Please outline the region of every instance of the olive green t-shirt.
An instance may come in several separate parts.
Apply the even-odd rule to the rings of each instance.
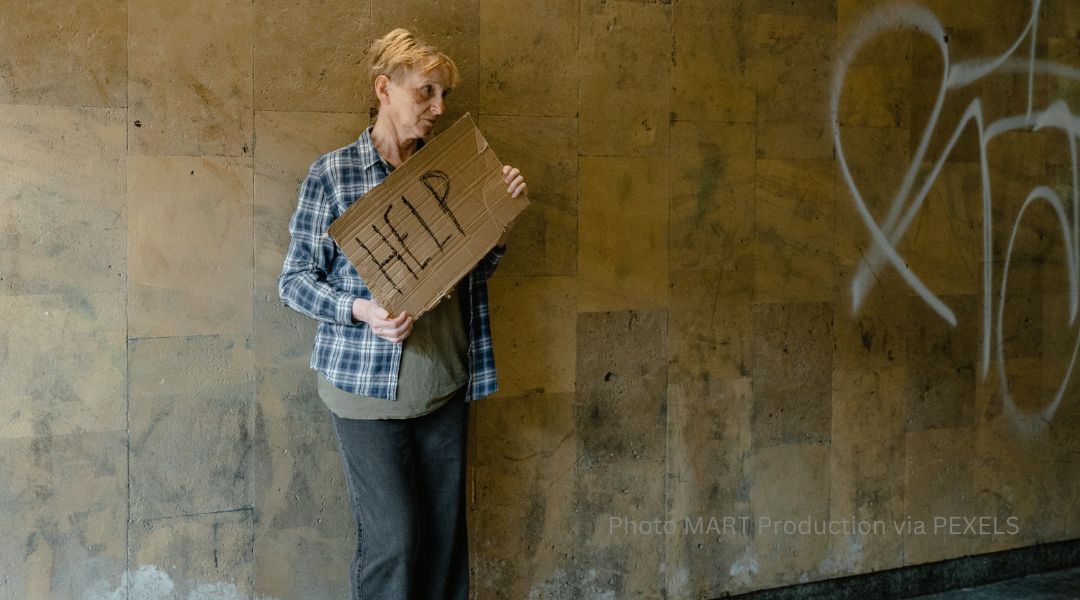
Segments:
[[[403,343],[396,401],[353,394],[336,388],[321,372],[318,376],[318,392],[325,405],[339,417],[351,419],[400,419],[416,417],[432,412],[447,402],[467,380],[467,337],[458,293],[456,292],[414,322],[412,331]]]

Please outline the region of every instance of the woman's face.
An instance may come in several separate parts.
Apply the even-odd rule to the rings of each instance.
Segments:
[[[439,68],[427,73],[416,70],[408,70],[390,80],[385,89],[385,94],[379,92],[380,102],[380,117],[385,113],[391,120],[394,130],[401,139],[423,138],[430,133],[436,120],[444,111],[444,101],[450,90],[448,83],[449,78],[445,69]]]

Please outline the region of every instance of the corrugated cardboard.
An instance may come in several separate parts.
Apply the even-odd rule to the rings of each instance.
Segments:
[[[329,233],[362,277],[376,301],[393,315],[408,312],[417,318],[432,307],[493,248],[508,225],[528,204],[524,194],[511,198],[501,171],[502,165],[467,113],[396,169],[379,185],[352,204],[329,228]]]

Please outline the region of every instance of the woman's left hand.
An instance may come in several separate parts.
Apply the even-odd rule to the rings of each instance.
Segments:
[[[520,170],[509,165],[504,165],[502,169],[504,176],[504,182],[508,184],[508,193],[515,198],[526,191],[526,185],[523,177],[520,172]]]
[[[526,191],[526,185],[520,170],[509,165],[504,165],[502,169],[504,176],[504,182],[508,184],[508,192],[515,198]],[[504,251],[508,240],[513,223],[512,221],[506,228],[495,245]]]

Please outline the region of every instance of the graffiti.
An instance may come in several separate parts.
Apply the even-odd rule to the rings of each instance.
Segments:
[[[82,600],[107,600],[184,598],[188,600],[240,600],[252,597],[250,590],[243,590],[233,583],[227,582],[207,582],[195,579],[182,579],[175,583],[167,571],[155,565],[141,565],[137,569],[124,572],[120,582],[116,587],[109,589],[104,581],[89,582],[82,596]],[[255,600],[275,600],[266,596],[258,595]],[[185,590],[187,595],[182,595]]]
[[[1034,432],[1046,427],[1058,409],[1072,373],[1080,343],[1079,337],[1053,400],[1036,413],[1021,411],[1011,396],[1005,369],[1003,323],[1010,264],[1019,227],[1029,207],[1043,202],[1053,210],[1061,229],[1067,278],[1069,326],[1075,326],[1080,298],[1080,184],[1077,166],[1077,137],[1080,133],[1080,119],[1062,99],[1038,109],[1034,106],[1034,82],[1037,74],[1080,82],[1080,69],[1036,58],[1036,46],[1040,0],[1032,0],[1030,17],[1020,34],[1002,55],[951,63],[946,33],[936,15],[919,5],[899,4],[881,8],[861,21],[840,51],[831,83],[829,114],[835,150],[843,179],[860,217],[870,234],[873,244],[857,266],[851,282],[852,309],[856,315],[876,281],[875,275],[883,267],[892,266],[916,295],[951,326],[958,325],[955,313],[907,264],[896,248],[922,207],[959,138],[972,127],[978,136],[982,210],[982,303],[980,374],[986,380],[993,359],[999,374],[1003,410],[1022,431]],[[847,70],[864,46],[883,34],[913,29],[935,41],[943,62],[942,79],[931,114],[912,159],[882,221],[874,219],[848,165],[841,136],[839,106]],[[988,157],[988,144],[1006,132],[1056,130],[1067,135],[1072,171],[1071,197],[1063,200],[1051,187],[1040,185],[1029,191],[1013,223],[1008,245],[1003,257],[993,257],[991,211],[993,204]],[[986,122],[983,101],[978,97],[970,102],[938,157],[927,158],[929,144],[938,128],[944,102],[949,92],[969,86],[992,75],[1021,73],[1027,76],[1027,112]],[[1003,260],[1000,287],[995,295],[991,269],[994,260]],[[928,171],[920,168],[925,159],[931,165]],[[1020,56],[1026,46],[1026,59]]]

